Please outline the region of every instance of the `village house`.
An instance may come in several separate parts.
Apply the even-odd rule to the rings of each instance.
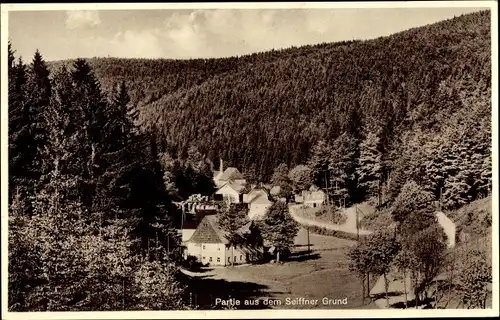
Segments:
[[[233,245],[227,238],[225,233],[217,226],[217,215],[205,215],[188,241],[184,242],[185,249],[184,254],[185,260],[189,256],[193,256],[197,258],[199,262],[210,265],[223,266],[238,264],[244,264],[262,259],[263,255],[263,246],[258,244],[253,246],[249,245]],[[241,234],[250,234],[255,231],[255,224],[251,221],[237,231]]]
[[[245,188],[245,186],[237,183],[229,182],[228,182],[215,192],[215,194],[214,198],[219,201],[226,200],[231,203],[239,203],[243,202],[243,192]]]
[[[221,158],[219,171],[214,171],[214,183],[218,189],[214,195],[214,200],[219,201],[225,200],[231,203],[239,203],[243,202],[243,192],[246,187],[246,181],[241,173],[238,169],[233,167],[229,167],[224,170],[223,166],[223,162]]]
[[[262,219],[265,215],[268,209],[273,203],[269,198],[268,192],[264,189],[260,188],[254,188],[248,193],[243,196],[243,202],[248,204],[249,211],[248,215],[250,220],[257,220]]]
[[[207,215],[216,215],[218,211],[214,210],[198,210],[194,213],[189,214],[183,213],[182,214],[180,225],[177,230],[181,236],[182,242],[188,241],[194,233],[203,218]]]
[[[299,195],[295,195],[295,202],[313,208],[319,207],[323,206],[326,200],[326,195],[324,191],[320,190],[319,190],[313,186],[309,190],[305,190]]]
[[[237,168],[233,167],[229,167],[224,170],[223,166],[223,162],[221,158],[220,162],[220,166],[219,171],[214,171],[214,175],[213,180],[216,187],[220,188],[226,184],[231,183],[246,186],[246,181],[242,174]]]

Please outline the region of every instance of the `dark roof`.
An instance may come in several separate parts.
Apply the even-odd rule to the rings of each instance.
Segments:
[[[217,219],[217,215],[206,215],[202,220],[188,242],[199,243],[221,243],[228,244],[229,242],[226,236],[226,233],[218,227]],[[254,226],[253,221],[250,221],[244,225],[237,230],[237,233],[244,234],[252,233],[250,232]]]
[[[208,215],[203,218],[195,231],[189,240],[189,242],[198,243],[229,243],[225,236],[223,232],[217,227],[216,215]]]
[[[186,229],[196,229],[204,217],[208,215],[214,215],[218,212],[215,210],[197,210],[195,214],[187,214],[186,216],[186,220],[182,222],[182,224],[179,228]]]

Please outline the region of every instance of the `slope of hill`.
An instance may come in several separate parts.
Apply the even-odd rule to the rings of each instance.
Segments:
[[[268,179],[277,165],[283,161],[291,166],[306,162],[312,146],[321,139],[331,141],[345,131],[361,138],[368,132],[380,127],[385,129],[387,150],[397,150],[402,133],[421,131],[423,135],[435,135],[445,131],[447,127],[468,121],[466,125],[483,129],[485,119],[490,113],[491,53],[490,11],[482,11],[373,40],[323,44],[254,54],[237,58],[185,60],[181,61],[163,60],[96,58],[89,61],[106,90],[123,78],[131,91],[132,99],[141,111],[142,126],[156,129],[162,151],[167,150],[175,156],[185,156],[188,146],[195,145],[215,163],[221,156],[229,165],[236,166],[260,179]]]

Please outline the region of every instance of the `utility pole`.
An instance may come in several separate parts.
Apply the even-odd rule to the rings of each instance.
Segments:
[[[327,171],[325,171],[325,177],[326,193],[326,197],[327,205],[329,205],[329,196],[328,183],[327,174],[326,176]]]
[[[358,244],[359,242],[359,215],[358,211],[357,204],[355,205],[356,219],[356,223],[357,239]]]
[[[311,227],[307,226],[307,234],[308,250],[309,254],[311,250],[310,249],[310,244],[309,229]]]

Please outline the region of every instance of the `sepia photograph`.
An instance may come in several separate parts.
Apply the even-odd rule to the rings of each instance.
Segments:
[[[438,317],[453,311],[455,316],[498,315],[498,112],[497,1],[458,2],[247,3],[2,5],[2,136],[2,309],[8,312],[2,318],[72,319],[95,318],[237,318],[247,314],[257,318],[284,317],[346,317],[388,315]]]

